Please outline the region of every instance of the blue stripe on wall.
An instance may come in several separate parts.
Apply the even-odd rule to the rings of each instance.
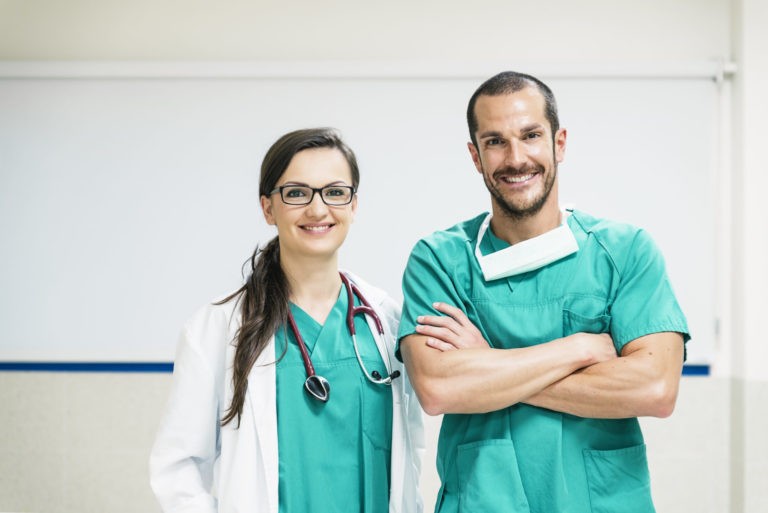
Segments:
[[[710,373],[710,365],[684,365],[682,374],[690,376],[708,376]]]
[[[21,371],[54,372],[95,372],[118,373],[170,373],[173,369],[173,362],[4,362],[0,361],[0,371]]]
[[[173,362],[6,362],[0,361],[0,371],[56,372],[94,372],[117,373],[170,373],[173,369]],[[710,372],[710,365],[684,365],[682,374],[688,376],[708,376]]]

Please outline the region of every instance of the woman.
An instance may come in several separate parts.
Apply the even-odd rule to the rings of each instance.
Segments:
[[[401,310],[384,292],[337,268],[338,253],[356,213],[359,172],[354,154],[332,129],[308,129],[287,133],[272,145],[262,162],[260,184],[261,207],[267,223],[276,226],[278,235],[251,257],[252,272],[244,286],[224,300],[202,308],[184,327],[175,362],[172,394],[150,458],[151,484],[165,512],[373,512],[408,513],[422,511],[418,487],[422,444],[421,410],[401,365],[392,354]],[[347,321],[350,294],[354,303],[380,319],[380,328],[372,316],[357,312],[351,325]]]

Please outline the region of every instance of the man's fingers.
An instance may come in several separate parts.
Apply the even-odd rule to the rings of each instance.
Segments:
[[[447,328],[424,325],[416,325],[416,332],[422,335],[437,339],[455,346],[456,341],[456,337],[454,332]]]
[[[417,317],[417,322],[421,325],[427,325],[441,327],[449,327],[456,322],[451,317],[441,316],[428,316],[426,315]]]
[[[448,315],[461,325],[466,325],[466,321],[468,321],[468,319],[462,310],[458,308],[448,304],[440,302],[433,303],[433,307],[439,311]]]
[[[456,350],[457,348],[451,344],[441,341],[441,340],[430,337],[426,339],[426,345],[435,349],[445,352],[445,351]]]

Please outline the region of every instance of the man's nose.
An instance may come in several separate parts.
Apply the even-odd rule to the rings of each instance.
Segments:
[[[507,165],[516,169],[527,162],[527,156],[524,145],[519,141],[512,139],[508,145],[505,157],[505,162]]]

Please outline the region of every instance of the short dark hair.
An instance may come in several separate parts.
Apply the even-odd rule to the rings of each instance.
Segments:
[[[477,145],[476,135],[478,124],[475,112],[475,105],[479,96],[497,96],[517,92],[527,87],[536,87],[545,99],[545,116],[549,122],[553,138],[559,127],[559,121],[555,97],[550,88],[540,80],[530,75],[512,71],[504,71],[488,79],[479,86],[470,99],[467,110],[467,121],[471,139],[473,144]]]

